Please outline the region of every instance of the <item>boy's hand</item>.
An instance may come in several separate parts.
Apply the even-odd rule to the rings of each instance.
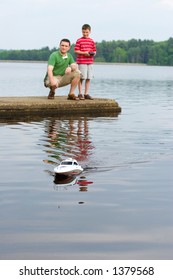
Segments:
[[[90,56],[89,52],[85,52],[84,55],[86,56]]]
[[[90,57],[91,56],[94,56],[95,54],[95,52],[91,52],[93,51],[89,52]]]

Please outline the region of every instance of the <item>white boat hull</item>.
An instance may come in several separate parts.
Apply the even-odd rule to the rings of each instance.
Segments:
[[[70,168],[67,168],[67,166],[59,166],[55,168],[54,171],[56,174],[64,175],[68,176],[72,176],[79,175],[81,172],[82,174],[83,169],[81,168],[72,168],[74,169]]]
[[[56,175],[57,175],[72,176],[70,177],[76,176],[83,172],[83,168],[77,163],[77,161],[70,158],[67,159],[60,163],[61,164],[54,168],[54,171]]]

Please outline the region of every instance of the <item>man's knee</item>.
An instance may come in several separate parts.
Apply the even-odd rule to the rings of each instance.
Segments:
[[[52,88],[49,78],[46,78],[44,81],[44,86],[47,88]],[[53,86],[55,89],[58,88],[59,84],[58,85],[58,80],[54,79],[56,83],[57,84]]]
[[[77,78],[80,79],[81,77],[81,72],[78,70],[74,70],[76,71],[72,71],[73,75],[73,78]]]
[[[48,80],[44,80],[44,85],[46,88],[50,88],[50,84]]]

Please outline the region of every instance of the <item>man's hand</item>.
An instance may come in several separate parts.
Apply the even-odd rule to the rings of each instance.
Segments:
[[[66,68],[65,73],[66,74],[70,74],[72,70],[70,66]]]
[[[72,63],[70,66],[72,71],[74,71],[78,70],[78,65],[76,63]]]
[[[52,77],[50,80],[50,86],[53,88],[51,89],[56,89],[57,81]]]

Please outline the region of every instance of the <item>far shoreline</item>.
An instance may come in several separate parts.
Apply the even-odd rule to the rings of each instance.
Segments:
[[[120,63],[116,62],[118,63],[114,62],[94,62],[94,65],[119,65],[124,66],[122,65],[131,66],[160,66],[158,65],[149,65],[141,63]],[[0,63],[41,63],[45,64],[43,63],[47,64],[47,61],[27,60],[0,60]]]
[[[142,63],[126,63],[110,62],[94,62],[94,65],[109,65],[126,66],[141,66],[148,67],[146,66],[151,67],[173,67],[173,66],[169,65],[150,65]],[[0,60],[0,63],[34,63],[47,64],[47,61],[28,60]]]

